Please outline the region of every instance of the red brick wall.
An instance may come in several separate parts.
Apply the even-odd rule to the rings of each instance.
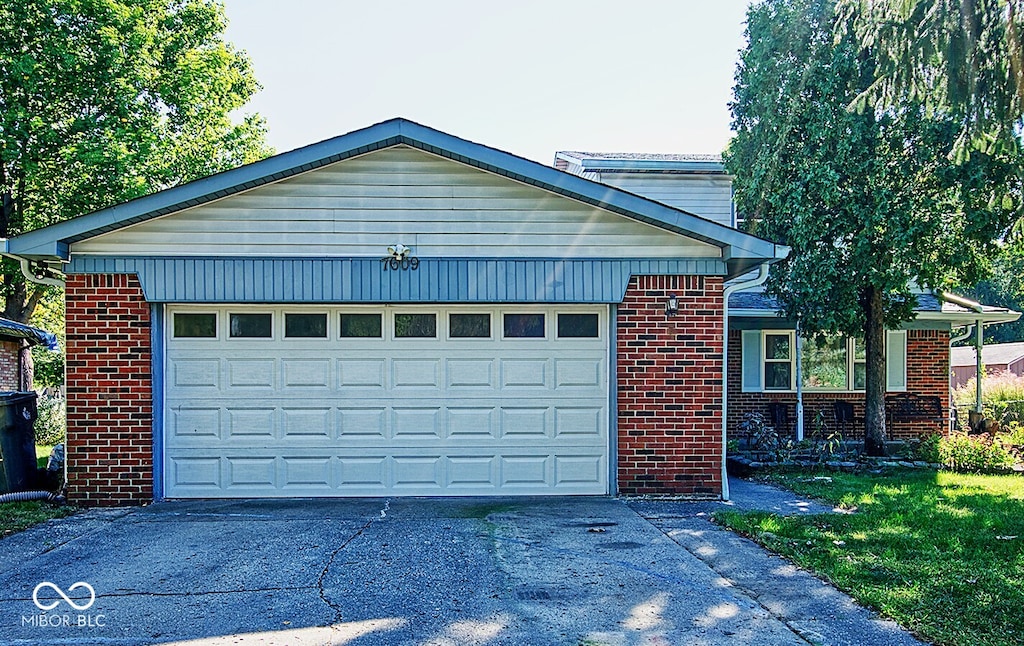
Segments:
[[[617,315],[618,439],[618,490],[623,495],[665,494],[711,497],[721,496],[722,332],[722,278],[693,276],[633,276]],[[667,297],[674,292],[679,300],[679,314],[667,319],[664,309]]]
[[[909,330],[907,334],[907,392],[928,396],[938,396],[948,420],[949,402],[949,333],[945,331],[927,330]],[[732,330],[729,339],[728,427],[730,439],[742,439],[736,428],[746,412],[759,412],[767,416],[769,402],[783,402],[789,404],[791,423],[795,426],[796,393],[741,393],[741,332]],[[863,393],[805,393],[804,398],[805,435],[809,436],[815,429],[814,420],[820,410],[831,428],[837,428],[834,418],[833,403],[838,400],[854,403],[856,424],[840,430],[852,437],[863,438]],[[885,430],[889,439],[909,439],[932,433],[946,433],[949,425],[939,421],[900,421]]]
[[[150,310],[135,275],[68,275],[66,283],[68,470],[68,495],[71,502],[91,506],[108,506],[140,503],[153,499],[153,445]]]
[[[19,363],[20,343],[17,341],[0,341],[0,390],[5,391],[14,391],[19,390]]]

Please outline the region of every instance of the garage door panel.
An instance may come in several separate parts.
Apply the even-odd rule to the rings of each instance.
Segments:
[[[277,486],[276,468],[276,458],[269,456],[264,457],[234,456],[226,456],[227,482],[227,488],[248,487],[254,487],[273,488]]]
[[[439,406],[428,407],[392,408],[391,437],[399,443],[406,441],[432,441],[442,439],[443,435],[440,424],[441,416],[441,410]]]
[[[448,359],[446,363],[447,371],[447,380],[446,385],[449,390],[458,389],[470,389],[477,390],[484,389],[490,393],[495,387],[495,361],[491,359]]]
[[[382,359],[338,359],[338,383],[340,392],[350,389],[385,389],[385,371],[386,361]]]
[[[556,359],[555,364],[555,388],[580,387],[598,387],[602,384],[603,374],[602,367],[604,363],[602,359]]]
[[[496,428],[497,406],[485,406],[483,407],[447,407],[448,425],[448,437],[454,441],[490,441],[499,438]]]
[[[605,409],[598,406],[583,407],[569,406],[556,406],[554,410],[555,427],[554,432],[556,438],[562,438],[568,436],[585,436],[600,437],[604,422]]]
[[[332,430],[333,426],[332,415],[332,407],[310,407],[308,408],[280,408],[282,423],[283,439],[288,440],[296,439],[308,441],[313,440],[332,440]]]
[[[228,377],[227,388],[253,388],[272,389],[275,383],[276,361],[272,359],[235,358],[226,360]]]
[[[225,407],[224,410],[227,414],[227,438],[231,440],[245,442],[249,441],[270,440],[276,436],[276,408],[269,408]]]
[[[193,390],[208,388],[217,389],[220,385],[220,359],[195,358],[193,359],[182,359],[173,364],[171,384],[176,388]]]
[[[341,306],[328,307],[328,338],[284,339],[284,313],[317,309],[310,307],[260,306],[252,311],[272,312],[274,339],[238,339],[221,337],[203,340],[167,338],[168,377],[165,398],[165,494],[171,497],[601,494],[607,491],[608,455],[608,400],[607,349],[605,339],[556,340],[551,324],[544,339],[501,339],[501,308],[491,308],[492,336],[486,339],[449,339],[447,311],[480,312],[484,307],[420,308],[437,313],[437,337],[392,340],[391,317],[384,312],[382,338],[339,338],[338,311],[350,311]],[[203,307],[204,312],[218,311],[221,323],[229,313],[243,312],[247,306]],[[547,306],[549,321],[566,308]]]
[[[501,370],[502,376],[501,385],[503,389],[528,387],[537,388],[550,388],[548,358],[536,358],[534,359],[505,359],[501,361]]]
[[[397,389],[421,388],[439,389],[440,359],[419,360],[405,359],[394,359],[392,363],[393,387]]]
[[[283,480],[282,485],[285,489],[318,489],[328,494],[332,488],[331,467],[332,457],[299,457],[286,455],[280,459],[283,470],[282,476]]]
[[[215,441],[220,439],[220,408],[197,408],[181,406],[170,411],[170,427],[169,431],[172,437],[179,438],[186,442],[207,442],[211,440]]]
[[[363,495],[354,491],[383,491],[388,488],[387,475],[388,457],[383,454],[378,455],[352,456],[341,456],[336,460],[337,488],[342,491],[349,490],[350,495]]]
[[[283,390],[308,388],[321,389],[326,389],[330,387],[331,359],[284,359],[282,363],[283,373]]]
[[[338,424],[338,439],[345,441],[364,441],[376,439],[382,441],[387,441],[387,407],[383,406],[375,407],[338,408],[337,414]]]

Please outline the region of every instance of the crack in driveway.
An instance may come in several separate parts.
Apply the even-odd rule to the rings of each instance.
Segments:
[[[329,599],[324,588],[323,582],[327,574],[333,565],[337,557],[350,543],[361,535],[371,526],[375,519],[372,517],[354,533],[335,549],[331,553],[324,567],[321,571],[317,579],[316,586],[320,598],[335,614],[334,619],[331,624],[332,629],[343,620],[343,612],[341,606]],[[389,500],[386,500],[383,508],[381,509],[379,519],[385,519],[389,508]]]

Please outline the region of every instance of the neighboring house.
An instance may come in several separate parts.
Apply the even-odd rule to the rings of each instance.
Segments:
[[[986,375],[993,375],[1006,372],[1019,376],[1024,375],[1024,342],[1013,343],[993,344],[982,346],[982,362]],[[951,349],[951,387],[958,388],[977,375],[976,354],[974,346],[958,346]]]
[[[66,277],[69,498],[83,505],[135,504],[152,498],[572,494],[680,494],[713,498],[723,494],[724,283],[783,257],[789,250],[709,219],[410,122],[397,119],[10,239],[1,251],[31,261],[38,275],[59,271]]]
[[[56,336],[43,330],[4,318],[0,318],[0,391],[24,391],[31,390],[32,386],[24,368],[23,352],[27,352],[32,346],[43,345],[56,352],[58,348]]]
[[[797,423],[797,384],[796,325],[778,315],[778,305],[755,288],[731,294],[729,301],[728,373],[727,412],[729,434],[732,439],[746,439],[737,428],[748,413],[762,413],[785,434],[794,435]],[[907,393],[938,399],[943,415],[929,418],[891,420],[888,437],[906,439],[948,430],[949,402],[949,347],[951,330],[979,323],[985,325],[1016,320],[1020,314],[1003,308],[980,306],[970,309],[952,302],[943,302],[930,293],[918,294],[917,318],[900,329],[887,331],[886,355],[887,397]],[[554,165],[566,171],[616,186],[726,224],[737,222],[732,200],[732,181],[719,157],[706,155],[677,155],[622,153],[595,153],[563,151],[556,153]],[[846,437],[863,437],[864,350],[862,341],[837,338],[826,340],[802,339],[801,379],[805,437],[820,430],[829,433],[838,430]]]

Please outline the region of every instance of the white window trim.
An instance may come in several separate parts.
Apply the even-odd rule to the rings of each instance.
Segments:
[[[795,330],[777,329],[761,329],[760,348],[760,389],[744,387],[742,392],[785,393],[796,393],[796,365],[797,355]],[[767,363],[781,363],[785,360],[767,360],[767,339],[768,335],[779,336],[785,335],[789,337],[791,351],[790,364],[790,388],[767,388],[766,369]],[[853,388],[855,377],[855,367],[857,363],[866,363],[866,360],[856,360],[855,349],[856,339],[847,336],[847,388],[841,389],[803,387],[803,392],[818,394],[863,394],[866,390]],[[891,334],[899,334],[903,336],[903,355],[904,370],[902,387],[892,387],[888,382],[888,363],[886,370],[887,381],[885,392],[906,392],[907,334],[906,330],[886,330],[886,349]]]

